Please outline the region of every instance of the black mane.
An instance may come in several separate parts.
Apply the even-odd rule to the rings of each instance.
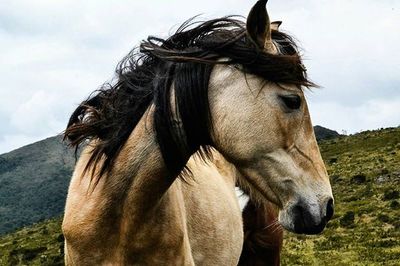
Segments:
[[[64,137],[77,147],[87,139],[97,140],[86,168],[97,163],[103,158],[105,159],[101,167],[100,176],[111,169],[114,161],[124,143],[150,105],[155,105],[154,123],[158,143],[166,165],[172,176],[176,176],[183,170],[188,159],[193,153],[200,150],[206,156],[208,152],[207,145],[211,145],[210,131],[212,127],[208,101],[208,83],[214,64],[225,64],[237,67],[246,73],[254,74],[273,82],[294,84],[300,86],[313,86],[313,83],[308,80],[295,44],[291,37],[281,32],[273,31],[272,38],[280,46],[280,55],[274,55],[262,51],[246,33],[245,23],[235,17],[226,17],[195,24],[192,19],[187,21],[168,39],[150,37],[141,43],[140,47],[132,50],[118,65],[116,71],[116,80],[114,84],[107,83],[80,104],[71,116]],[[176,106],[171,106],[171,89],[175,90]],[[179,110],[178,118],[172,115],[172,109]]]

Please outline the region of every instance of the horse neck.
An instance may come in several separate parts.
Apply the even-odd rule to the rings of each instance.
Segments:
[[[156,246],[167,251],[172,246],[183,255],[176,259],[185,260],[185,262],[179,261],[173,265],[189,265],[190,257],[190,248],[187,241],[182,244],[185,227],[183,212],[183,201],[178,191],[180,183],[170,186],[176,178],[170,176],[164,163],[153,127],[153,116],[150,109],[138,123],[119,153],[110,172],[101,178],[90,194],[85,194],[89,185],[89,178],[76,179],[72,182],[67,203],[67,214],[64,220],[64,231],[69,224],[73,224],[70,235],[76,234],[74,230],[79,230],[76,225],[83,216],[83,224],[87,224],[82,235],[90,233],[93,246],[105,246],[115,258],[111,258],[122,262],[116,264],[130,264],[125,261],[147,261],[149,265],[154,265],[167,256],[163,253],[153,249]],[[77,169],[81,169],[90,152],[90,146],[82,155]],[[159,254],[154,258],[148,254]],[[128,254],[125,250],[131,250],[135,251]],[[77,195],[75,198],[73,191],[78,191]],[[83,209],[76,214],[79,207]]]
[[[148,111],[143,116],[133,131],[117,157],[113,168],[107,178],[108,186],[112,186],[114,193],[119,193],[127,204],[126,209],[139,215],[158,203],[175,179],[171,177],[164,163],[160,149],[156,139],[156,134],[153,125],[153,118],[152,111]]]

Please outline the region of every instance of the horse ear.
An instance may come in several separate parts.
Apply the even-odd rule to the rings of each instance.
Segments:
[[[275,22],[271,22],[271,29],[274,30],[279,31],[279,28],[282,23],[282,21],[273,21]]]
[[[246,27],[249,38],[257,44],[259,48],[264,49],[270,50],[272,45],[273,47],[271,36],[271,29],[270,20],[266,8],[266,4],[268,0],[258,0],[252,8],[247,18]]]

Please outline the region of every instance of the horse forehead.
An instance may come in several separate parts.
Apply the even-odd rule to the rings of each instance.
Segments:
[[[218,64],[214,66],[212,73],[210,83],[211,81],[211,86],[215,84],[213,83],[234,81],[236,78],[240,78],[239,75],[240,73],[243,74],[239,69],[230,65]]]
[[[276,86],[279,90],[291,93],[302,94],[302,89],[295,85],[287,84],[279,84]]]
[[[263,78],[253,74],[245,73],[239,68],[233,66],[220,64],[214,67],[210,80],[210,87],[225,87],[232,86],[239,87],[244,86],[251,90],[252,89],[260,89],[273,91],[273,90],[286,92],[287,93],[292,93],[301,94],[303,93],[302,89],[295,85],[289,84],[285,84],[270,82]],[[254,86],[260,86],[260,88],[254,88]]]

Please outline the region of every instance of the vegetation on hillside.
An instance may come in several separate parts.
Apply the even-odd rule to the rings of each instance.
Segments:
[[[23,147],[8,153],[0,155],[0,235],[31,224],[61,215],[64,209],[66,194],[71,174],[75,163],[74,154],[72,150],[68,149],[62,141],[60,136],[56,136]]]
[[[347,136],[322,142],[320,148],[330,176],[335,198],[335,215],[325,231],[319,236],[306,236],[287,233],[284,242],[283,265],[400,265],[400,141],[400,128],[375,131],[367,131],[351,136]]]
[[[320,148],[331,178],[335,199],[335,215],[324,232],[316,236],[308,236],[286,233],[281,265],[400,265],[400,131],[400,127],[375,131],[369,131],[350,136],[342,136],[338,138],[320,142]],[[26,228],[0,238],[0,265],[57,265],[62,264],[62,244],[63,240],[60,228],[61,219],[55,219]]]
[[[67,146],[67,143],[63,142],[61,136],[55,136],[20,148],[5,154],[0,154],[0,236],[13,231],[24,226],[28,226],[41,221],[62,215],[64,208],[68,185],[74,167],[75,161],[74,151]],[[318,140],[338,135],[337,132],[319,126],[315,126],[315,132]]]
[[[61,218],[53,219],[20,230],[11,234],[6,235],[0,238],[0,265],[16,265],[51,266],[64,265],[63,251],[64,247],[64,239],[61,233]]]
[[[339,133],[333,130],[328,129],[318,125],[316,125],[315,127],[314,125],[314,130],[317,141],[326,140],[336,138],[341,136]]]

